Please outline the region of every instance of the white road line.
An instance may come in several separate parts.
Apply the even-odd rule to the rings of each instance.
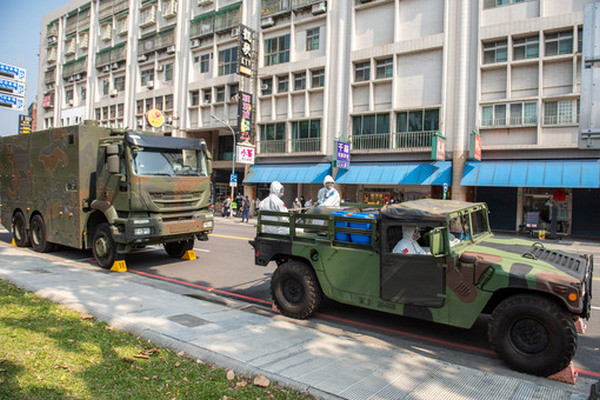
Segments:
[[[600,310],[600,307],[595,306],[591,306],[591,309],[598,310]]]
[[[211,251],[207,249],[204,249],[194,248],[195,251],[204,252],[204,253],[208,253]]]

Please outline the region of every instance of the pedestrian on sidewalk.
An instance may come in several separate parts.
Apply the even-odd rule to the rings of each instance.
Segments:
[[[241,221],[243,224],[244,220],[247,224],[249,221],[250,201],[248,197],[249,196],[245,196],[242,203],[242,208]]]
[[[231,210],[232,201],[230,196],[228,195],[226,200],[224,201],[223,206],[223,216],[226,218],[230,216]]]

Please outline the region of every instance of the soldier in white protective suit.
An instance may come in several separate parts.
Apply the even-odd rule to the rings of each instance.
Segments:
[[[418,228],[414,226],[403,226],[402,229],[403,236],[401,240],[396,244],[392,252],[394,253],[409,254],[429,254],[429,251],[427,251],[420,246],[417,241],[420,236]]]
[[[334,186],[335,182],[333,178],[328,174],[324,179],[323,183],[324,187],[319,190],[318,195],[318,206],[339,207],[340,205],[340,197],[339,193]]]
[[[260,211],[272,211],[287,212],[288,210],[281,198],[284,196],[284,187],[279,181],[273,181],[270,186],[270,195],[260,202]],[[264,233],[285,234],[289,234],[289,228],[285,227],[264,225]],[[273,216],[265,216],[261,218],[265,220],[287,222],[285,218]]]

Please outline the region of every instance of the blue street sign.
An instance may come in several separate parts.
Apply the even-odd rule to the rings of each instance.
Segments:
[[[230,174],[230,187],[237,187],[237,174],[232,174],[234,173]]]
[[[6,79],[0,79],[0,92],[5,92],[17,96],[25,96],[25,84]]]
[[[446,183],[444,183],[443,186],[443,191],[446,192],[448,191],[449,185]]]
[[[10,95],[6,94],[0,94],[0,107],[5,107],[13,109],[20,111],[24,111],[25,109],[25,105],[24,100],[23,98]]]
[[[0,75],[15,80],[19,82],[26,82],[26,71],[25,69],[14,66],[0,62]]]

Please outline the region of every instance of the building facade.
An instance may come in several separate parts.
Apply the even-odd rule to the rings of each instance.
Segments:
[[[600,223],[600,213],[593,208],[600,198],[600,151],[578,149],[584,8],[593,1],[578,0],[261,0],[75,0],[43,17],[38,96],[38,128],[75,124],[92,117],[107,126],[156,131],[176,136],[203,137],[215,155],[215,201],[226,196],[232,164],[234,138],[229,130],[211,115],[237,126],[239,90],[254,94],[254,138],[256,162],[251,168],[236,164],[240,185],[250,197],[265,198],[270,182],[277,179],[286,185],[286,204],[300,196],[314,199],[325,175],[333,175],[344,200],[374,203],[428,197],[488,201],[493,228],[511,231],[552,227],[566,235],[600,236],[593,228]],[[239,23],[256,30],[256,75],[253,79],[241,78],[237,73]],[[333,168],[337,139],[350,144],[350,169]],[[167,122],[160,128],[150,128],[144,116],[149,109],[163,110]],[[474,144],[474,130],[481,140],[481,160],[470,159],[469,150]],[[431,150],[438,134],[445,137],[445,148]]]

